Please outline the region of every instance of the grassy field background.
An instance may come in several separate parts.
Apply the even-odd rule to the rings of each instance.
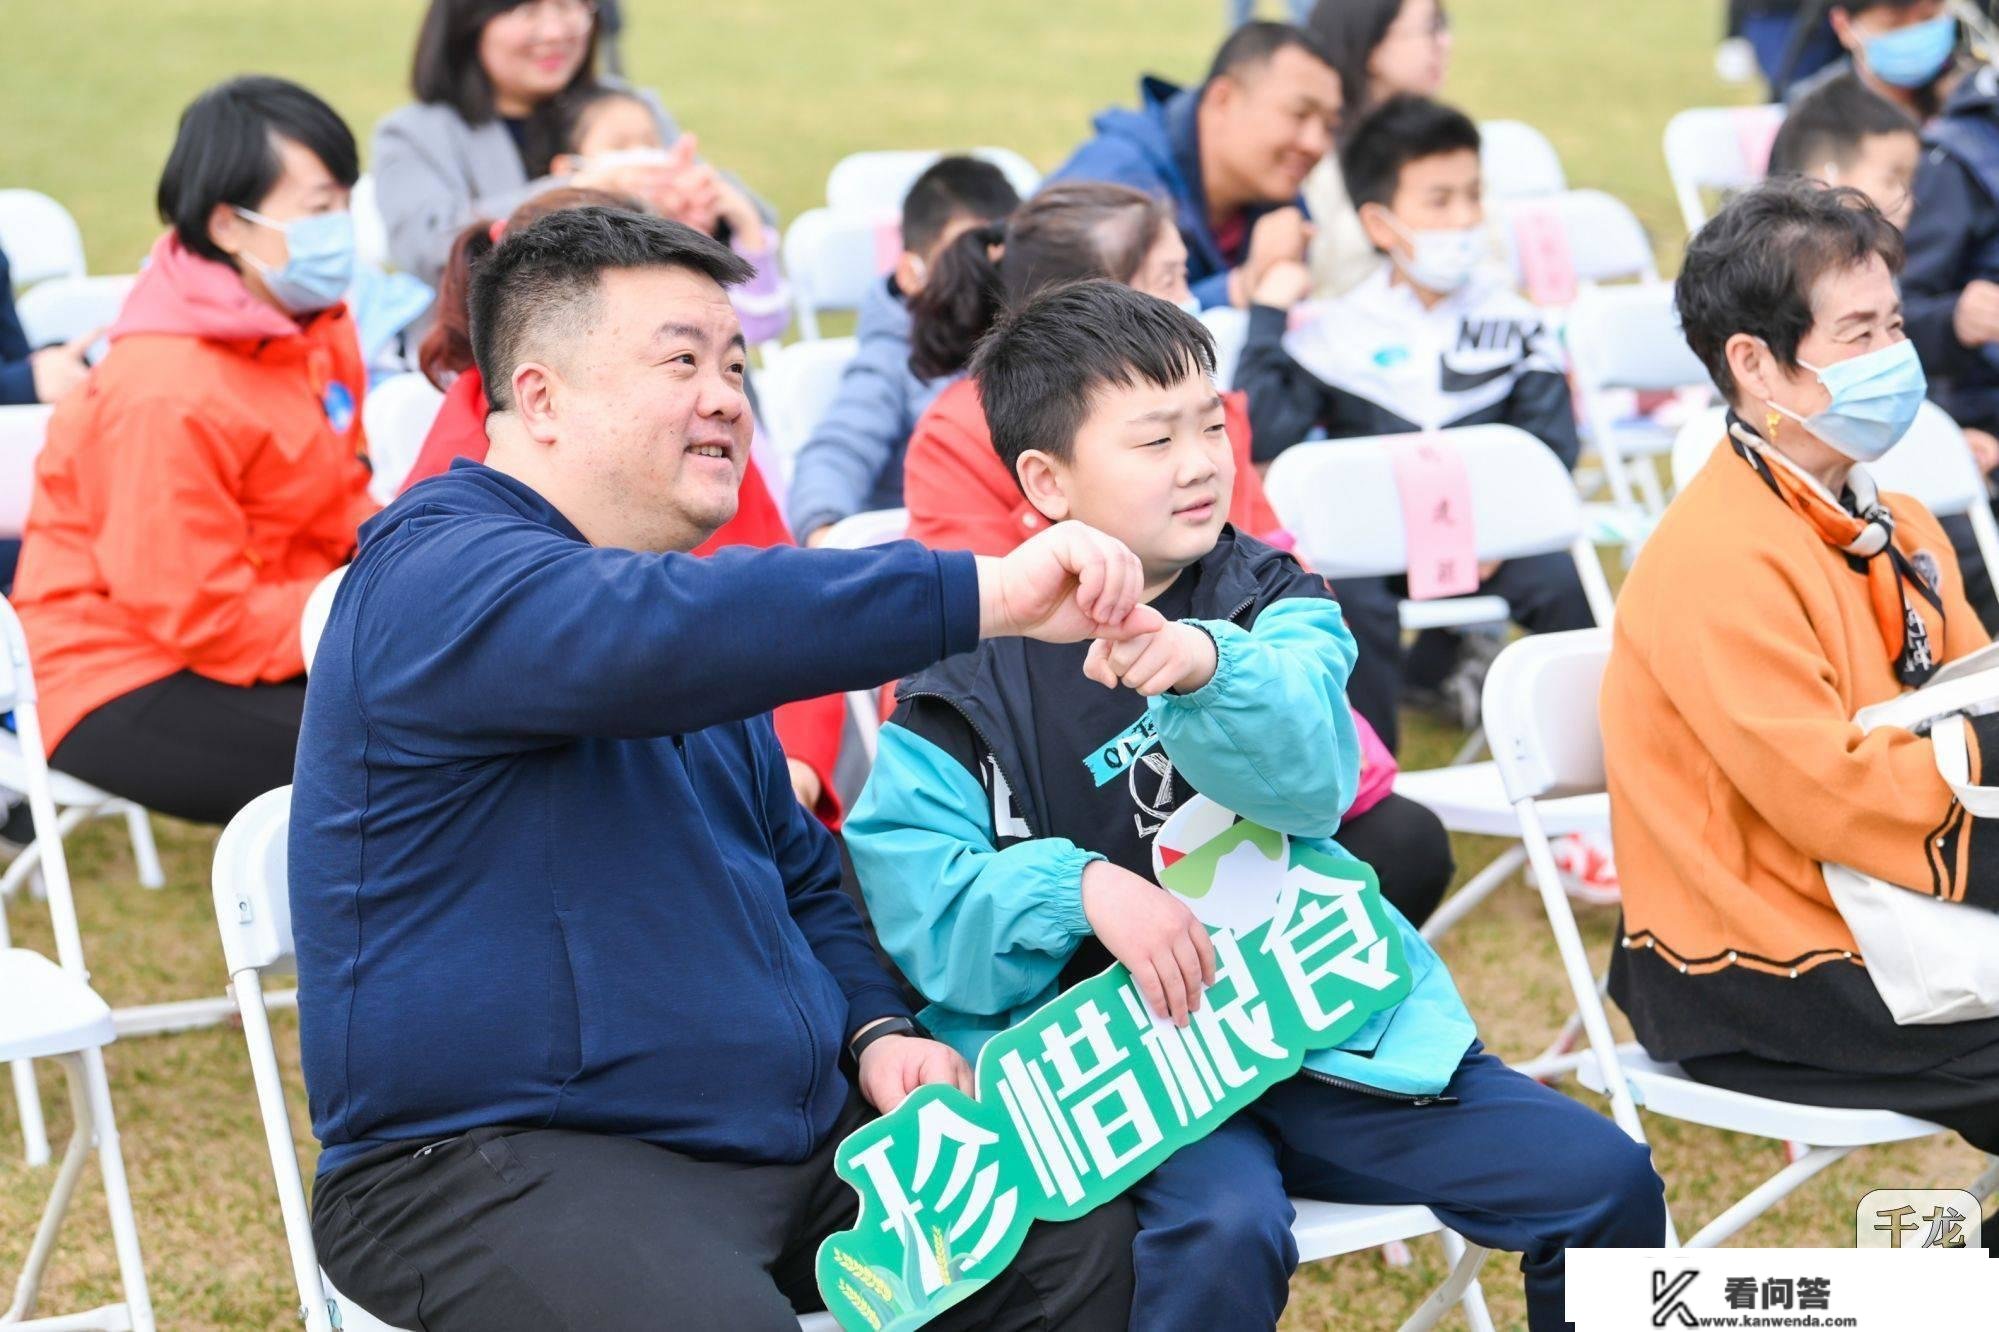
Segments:
[[[1034,0],[956,5],[890,0],[845,5],[778,0],[695,7],[631,0],[627,66],[701,136],[703,147],[791,215],[821,200],[826,171],[842,154],[865,148],[1005,144],[1052,168],[1082,136],[1095,109],[1132,98],[1139,71],[1196,79],[1220,35],[1221,5],[1204,0]],[[421,6],[414,0],[350,0],[307,6],[287,0],[73,0],[7,6],[8,71],[0,86],[0,186],[36,187],[62,200],[82,223],[93,271],[131,271],[159,228],[150,201],[180,108],[201,88],[237,72],[273,72],[306,82],[344,112],[364,143],[377,117],[406,99],[407,62]],[[1716,82],[1710,65],[1724,7],[1716,0],[1456,0],[1453,97],[1480,118],[1524,118],[1550,135],[1575,183],[1624,198],[1647,224],[1670,271],[1682,240],[1658,144],[1673,110],[1748,96]],[[161,1327],[234,1330],[292,1326],[294,1299],[239,1032],[222,1030],[117,1043],[107,1054]],[[87,949],[99,988],[115,1005],[216,993],[224,982],[207,887],[213,832],[160,822],[169,885],[158,893],[138,889],[122,835],[103,824],[71,839]],[[1510,886],[1460,928],[1443,948],[1491,1046],[1510,1058],[1533,1054],[1566,1013],[1558,966],[1535,898]],[[1870,1187],[1968,1181],[1979,1161],[1961,1144],[1937,1140],[1863,1153],[1828,1172],[1741,1238],[1745,1244],[1850,1245],[1855,1204]],[[1313,1266],[1298,1274],[1286,1328],[1394,1328],[1443,1274],[1436,1245],[1423,1242],[1406,1270],[1367,1253]],[[1783,1164],[1774,1145],[1652,1121],[1652,1138],[1681,1229],[1689,1231]],[[115,1299],[115,1269],[93,1169],[45,1285],[44,1311],[62,1311]],[[0,1095],[0,1279],[11,1289],[52,1172],[23,1168],[12,1098]],[[1503,1255],[1485,1268],[1487,1295],[1502,1327],[1525,1325],[1517,1271]],[[312,1158],[296,1064],[296,1023],[277,1019],[301,1155]],[[1404,759],[1412,768],[1447,761],[1459,738],[1414,723]],[[43,909],[9,903],[19,942],[52,950]],[[43,1064],[43,1094],[57,1143],[68,1127],[61,1076]],[[1616,916],[1600,910],[1582,918],[1593,948],[1607,950]],[[1499,843],[1461,839],[1461,877],[1488,861]]]

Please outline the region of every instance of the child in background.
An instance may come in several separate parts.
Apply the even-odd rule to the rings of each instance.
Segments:
[[[1249,394],[1254,458],[1265,463],[1317,429],[1336,439],[1498,422],[1520,427],[1543,441],[1566,466],[1573,466],[1580,446],[1560,349],[1535,308],[1513,290],[1505,273],[1490,265],[1477,127],[1462,112],[1422,98],[1401,95],[1386,102],[1357,126],[1344,151],[1343,172],[1362,224],[1389,262],[1345,296],[1310,308],[1310,319],[1287,334],[1288,311],[1311,289],[1303,264],[1275,265],[1259,280],[1235,385]],[[1595,621],[1569,555],[1554,553],[1517,559],[1484,570],[1479,592],[1505,597],[1517,622],[1532,633],[1589,628]],[[1460,726],[1475,725],[1487,655],[1459,651],[1466,638],[1434,630],[1421,636],[1401,664],[1402,689],[1434,700]],[[1387,580],[1341,580],[1340,595],[1347,605],[1376,600],[1392,606],[1399,593]]]
[[[1325,581],[1225,522],[1237,473],[1206,329],[1166,301],[1101,279],[1048,289],[1000,320],[972,361],[996,450],[1046,521],[1080,520],[1119,538],[1142,560],[1157,628],[1123,645],[989,643],[906,680],[846,836],[882,944],[931,1004],[922,1020],[966,1055],[1072,983],[1124,962],[1158,1015],[1184,1024],[1215,972],[1207,934],[1185,905],[1150,881],[1151,838],[1194,792],[1329,854],[1358,773],[1355,721],[1343,694],[1356,649]],[[1646,1152],[1603,1116],[1509,1069],[1483,1049],[1442,962],[1390,905],[1414,979],[1410,995],[1341,1048],[1310,1054],[1304,1070],[1168,1161],[1133,1190],[1139,1217],[1132,1326],[1150,1331],[1275,1328],[1297,1258],[1288,1195],[1427,1205],[1474,1243],[1525,1252],[1530,1325],[1539,1332],[1563,1327],[1563,1249],[1662,1242],[1664,1193]],[[1140,736],[1127,780],[1105,779],[1085,760],[1120,736]]]
[[[727,175],[699,158],[696,135],[684,132],[667,148],[655,109],[641,96],[617,87],[589,85],[565,96],[565,151],[551,159],[551,174],[560,177],[624,166],[656,167],[654,191],[643,200],[652,212],[683,222],[723,241],[758,270],[752,281],[729,291],[747,342],[752,346],[781,337],[789,321],[789,294],[778,265],[778,229],[767,222],[748,193]]]
[[[870,288],[857,317],[857,354],[844,373],[835,398],[796,459],[787,505],[792,528],[807,545],[815,545],[835,522],[861,511],[901,507],[903,500],[903,454],[917,419],[954,376],[921,378],[910,367],[910,315],[905,303],[922,291],[941,252],[967,230],[1003,220],[1019,205],[1019,197],[1002,172],[991,163],[971,156],[945,156],[917,177],[902,202],[901,252],[891,273]]]

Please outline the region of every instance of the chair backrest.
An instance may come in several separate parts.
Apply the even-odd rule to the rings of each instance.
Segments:
[[[136,279],[136,274],[61,277],[44,281],[24,292],[17,304],[17,312],[29,345],[36,348],[69,341],[114,322]]]
[[[1866,466],[1880,490],[1910,495],[1939,517],[1967,513],[1988,500],[1985,481],[1959,427],[1939,406],[1925,401],[1907,435],[1882,458]],[[1704,464],[1722,440],[1725,429],[1725,409],[1717,406],[1694,417],[1683,426],[1674,442],[1671,459],[1675,488],[1683,487]]]
[[[247,969],[262,971],[289,964],[294,954],[287,867],[291,788],[287,785],[256,797],[230,820],[217,841],[212,874],[212,892],[226,964],[232,979]]]
[[[13,713],[31,817],[60,965],[80,978],[88,978],[66,856],[56,810],[40,720],[37,694],[25,632],[11,603],[0,598],[0,709]]]
[[[1687,344],[1680,328],[1670,283],[1654,282],[1635,285],[1590,288],[1581,292],[1568,312],[1564,335],[1576,372],[1578,387],[1585,392],[1612,390],[1663,391],[1710,384],[1706,368]]]
[[[1610,647],[1610,629],[1599,628],[1528,636],[1508,645],[1493,663],[1486,676],[1481,713],[1509,802],[1599,792],[1604,789],[1603,747],[1597,717],[1597,699]]]
[[[386,223],[379,208],[376,183],[371,173],[362,173],[350,193],[350,207],[355,233],[355,258],[360,265],[377,270],[386,270],[389,266],[389,247]]]
[[[1667,166],[1688,233],[1698,230],[1710,214],[1702,191],[1711,189],[1724,196],[1756,184],[1766,175],[1770,145],[1786,113],[1781,103],[1758,106],[1693,108],[1676,113],[1667,123],[1663,143]]]
[[[53,408],[42,405],[0,407],[0,536],[18,536],[23,530],[33,491],[36,460],[44,443]]]
[[[821,545],[825,547],[839,549],[859,549],[904,539],[909,525],[909,513],[906,507],[862,512],[840,520],[831,527]]]
[[[386,504],[395,498],[410,471],[435,420],[444,396],[422,373],[412,372],[391,376],[368,390],[363,400],[363,423],[374,472],[369,491],[378,503]]]
[[[1535,127],[1517,120],[1492,120],[1479,123],[1484,196],[1493,202],[1559,193],[1569,188],[1560,157],[1550,141]]]
[[[873,150],[850,154],[836,163],[826,179],[827,207],[873,214],[892,214],[899,220],[902,203],[912,183],[944,154],[934,150]],[[989,162],[1000,169],[1023,200],[1039,188],[1041,173],[1022,155],[1008,148],[987,146],[969,150],[969,155]]]
[[[1559,255],[1549,257],[1580,285],[1631,280],[1657,282],[1659,275],[1651,241],[1632,209],[1613,196],[1598,190],[1570,190],[1557,194],[1513,200],[1500,205],[1501,232],[1508,259],[1520,284],[1535,297],[1535,288],[1547,280],[1536,273],[1551,233],[1562,249]]]
[[[309,674],[339,587],[351,566],[342,565],[329,573],[318,583],[310,594],[301,614],[300,634],[303,660]]]
[[[807,340],[819,338],[817,314],[824,311],[858,310],[870,286],[882,277],[880,232],[887,223],[865,212],[816,207],[800,214],[785,231],[782,243],[783,262],[791,287],[800,335]]]
[[[1327,578],[1395,575],[1408,570],[1406,539],[1393,452],[1426,436],[1401,434],[1297,444],[1280,454],[1265,477],[1265,489],[1284,527],[1294,535],[1299,556]],[[1501,560],[1570,549],[1586,531],[1581,501],[1566,468],[1538,439],[1513,426],[1490,424],[1447,429],[1432,437],[1449,443],[1465,464],[1472,501],[1476,551],[1479,561]]]
[[[1239,359],[1246,343],[1248,330],[1248,312],[1235,306],[1223,305],[1203,310],[1198,317],[1214,338],[1216,357],[1215,383],[1224,390],[1232,388]]]
[[[772,353],[755,375],[761,419],[780,467],[780,483],[787,486],[797,456],[832,403],[844,373],[858,350],[857,338],[845,337],[798,342]]]
[[[18,290],[54,278],[84,276],[87,270],[81,233],[71,213],[55,199],[36,191],[25,189],[0,189],[0,247],[7,255],[13,286]]]

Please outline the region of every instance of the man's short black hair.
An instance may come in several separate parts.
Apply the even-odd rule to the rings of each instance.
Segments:
[[[1252,72],[1268,64],[1282,50],[1295,47],[1332,69],[1334,63],[1319,42],[1311,33],[1294,25],[1272,21],[1258,20],[1242,24],[1229,35],[1218,49],[1209,69],[1204,85],[1228,75],[1242,81]]]
[[[1133,387],[1141,381],[1165,389],[1192,375],[1212,376],[1216,365],[1213,337],[1201,322],[1169,302],[1106,279],[1090,279],[1047,288],[1001,318],[979,344],[968,370],[977,385],[995,450],[1013,473],[1023,452],[1037,450],[1068,460],[1095,393],[1101,386]]]
[[[1771,146],[1769,174],[1810,175],[1828,163],[1844,168],[1853,165],[1866,138],[1883,135],[1904,134],[1919,138],[1919,125],[1903,111],[1866,87],[1856,73],[1849,72],[1830,79],[1797,101],[1789,111]]]
[[[499,245],[473,268],[469,292],[470,340],[491,410],[511,410],[511,376],[542,334],[553,327],[579,331],[594,316],[602,274],[608,270],[677,267],[703,274],[725,287],[749,281],[755,269],[721,243],[684,224],[621,208],[586,206],[551,213],[525,227],[509,229]]]
[[[1827,273],[1853,267],[1877,255],[1897,274],[1905,258],[1901,235],[1862,193],[1789,176],[1774,178],[1733,198],[1690,239],[1674,290],[1684,335],[1724,397],[1734,403],[1738,388],[1727,363],[1726,343],[1735,333],[1760,337],[1783,368],[1795,370],[1797,347],[1813,326],[1812,293],[1818,281]]]
[[[157,210],[188,250],[217,262],[232,262],[209,236],[209,217],[218,203],[256,210],[284,172],[276,140],[288,139],[311,151],[340,185],[350,189],[359,177],[358,152],[350,129],[329,105],[296,83],[268,76],[246,76],[227,81],[203,92],[185,110],[157,189]]]
[[[983,224],[1005,219],[1020,203],[1019,196],[1005,174],[989,161],[967,155],[947,155],[932,163],[910,186],[902,202],[901,227],[903,249],[920,254],[929,250],[953,220],[964,216]]]
[[[1477,126],[1467,115],[1453,107],[1420,96],[1403,94],[1390,98],[1356,125],[1342,152],[1342,172],[1354,207],[1371,202],[1387,208],[1395,196],[1403,169],[1412,162],[1457,151],[1479,152],[1482,140]]]

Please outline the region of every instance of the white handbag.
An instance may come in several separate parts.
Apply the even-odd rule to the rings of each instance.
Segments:
[[[1870,979],[1898,1025],[1942,1024],[1999,1016],[1999,913],[1934,897],[1837,864],[1824,863],[1821,870],[1836,905],[1855,938]],[[1930,686],[1861,711],[1854,720],[1865,729],[1894,724],[1916,732],[1929,728],[1937,768],[1969,815],[1979,818],[1999,818],[1999,787],[1976,786],[1970,782],[1965,714],[1999,710],[1999,670],[1989,666],[1939,679]]]

